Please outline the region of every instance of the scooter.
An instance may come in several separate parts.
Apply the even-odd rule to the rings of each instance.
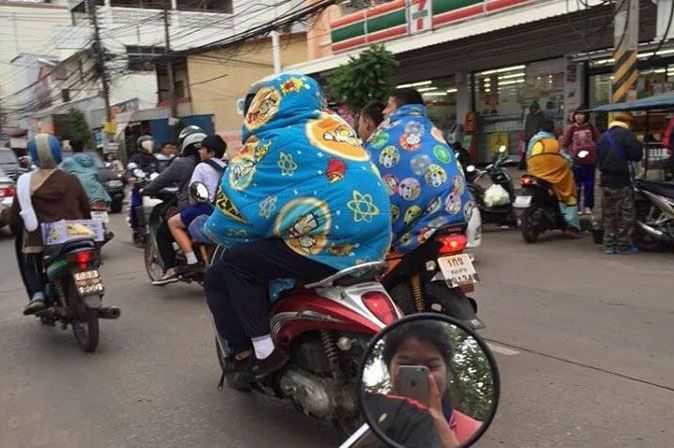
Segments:
[[[242,391],[253,391],[278,398],[291,400],[300,411],[307,415],[331,422],[346,433],[350,433],[362,423],[358,402],[359,365],[370,339],[386,326],[401,318],[402,314],[377,279],[386,267],[385,262],[370,262],[346,269],[315,283],[307,284],[285,292],[273,303],[270,314],[270,325],[275,343],[289,354],[289,361],[282,369],[260,380],[251,380],[243,373],[223,373],[220,388],[226,380],[229,387]],[[228,346],[216,333],[216,353],[223,370],[232,360]]]
[[[393,299],[406,315],[417,313],[432,312],[444,314],[460,321],[474,329],[481,329],[486,327],[477,316],[477,302],[466,294],[474,291],[474,286],[480,279],[473,262],[473,256],[465,252],[468,242],[465,224],[444,227],[436,231],[433,237],[417,248],[401,257],[392,256],[388,258],[389,270],[384,277],[382,282]]]
[[[50,241],[51,235],[78,234],[77,226],[83,226],[82,222],[73,225],[61,222],[53,225],[65,226],[61,230],[45,230],[46,240],[42,261],[38,267],[44,274],[47,308],[35,314],[43,325],[54,326],[59,322],[63,329],[70,325],[80,348],[85,352],[95,352],[99,341],[99,319],[118,319],[122,311],[116,307],[103,307],[102,300],[105,289],[102,277],[98,269],[100,265],[100,256],[96,244],[103,239],[102,232],[96,232],[96,237],[69,236],[65,241],[59,242]],[[22,244],[20,235],[16,240],[16,254],[20,261],[20,266],[28,262],[23,256],[21,250]],[[96,227],[95,221],[91,226]],[[20,274],[24,276],[23,269]]]
[[[464,169],[469,188],[475,200],[480,211],[483,222],[507,226],[512,226],[516,224],[516,219],[512,205],[515,195],[511,174],[504,168],[508,160],[507,150],[505,146],[501,146],[498,151],[499,156],[495,162],[489,165],[483,171],[473,165],[469,165]],[[489,177],[491,184],[486,188],[479,183],[484,177]]]
[[[523,210],[520,220],[520,228],[524,241],[531,244],[537,242],[540,236],[543,232],[555,230],[567,230],[568,226],[561,212],[559,201],[551,184],[539,178],[526,174],[521,177],[520,182],[522,190],[515,200],[514,207],[518,208]]]
[[[147,220],[149,213],[160,201],[141,195],[141,190],[148,184],[158,176],[158,173],[146,173],[142,170],[133,162],[127,165],[128,172],[127,176],[128,182],[132,185],[129,203],[130,215],[128,219],[132,234],[132,240],[135,246],[143,248],[145,245],[145,238],[147,234]],[[134,219],[130,219],[132,215]]]
[[[146,271],[150,280],[155,281],[160,279],[165,271],[165,265],[158,248],[157,237],[157,231],[177,210],[177,188],[165,188],[160,191],[154,199],[143,196],[144,201],[149,198],[153,205],[148,220],[147,233],[144,239],[144,253]],[[205,271],[210,264],[215,246],[193,242],[194,251],[203,270],[191,270],[183,269],[188,265],[184,254],[180,249],[178,245],[174,243],[174,249],[176,253],[178,280],[187,283],[196,282],[203,285]],[[206,185],[200,182],[194,182],[190,187],[190,195],[195,202],[204,203],[209,201],[209,193]],[[149,204],[144,202],[143,209]]]

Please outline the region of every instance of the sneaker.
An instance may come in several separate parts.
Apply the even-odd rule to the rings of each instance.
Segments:
[[[36,293],[33,297],[29,303],[26,306],[23,311],[23,315],[30,315],[35,314],[47,308],[45,301],[44,295],[41,293]]]
[[[604,248],[605,254],[610,255],[615,255],[618,253],[616,249],[612,247],[608,247],[610,248]]]
[[[256,379],[260,379],[282,368],[286,364],[289,359],[288,355],[279,348],[275,348],[273,352],[266,358],[262,360],[256,359],[252,367],[252,374]]]
[[[591,209],[586,207],[583,211],[582,214],[585,215],[592,215],[592,211]]]
[[[161,286],[179,281],[175,268],[169,268],[160,279],[153,281],[152,284],[156,286]]]

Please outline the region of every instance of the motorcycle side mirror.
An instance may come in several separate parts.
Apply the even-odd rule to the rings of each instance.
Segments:
[[[381,331],[370,343],[361,365],[359,405],[369,429],[362,427],[341,447],[367,447],[384,445],[396,448],[418,448],[448,446],[464,448],[471,446],[484,435],[495,415],[500,395],[500,380],[495,358],[485,342],[472,330],[449,317],[433,313],[421,313],[400,320]],[[447,418],[439,421],[433,419],[428,409],[433,409]],[[373,445],[374,435],[381,441]]]
[[[132,162],[127,165],[127,169],[130,171],[136,170],[138,167],[138,165],[136,163]]]
[[[584,159],[588,157],[589,156],[589,152],[586,150],[580,150],[577,155],[580,159]]]
[[[207,187],[204,183],[200,182],[195,182],[190,185],[190,195],[196,202],[203,203],[209,202],[210,198],[209,196],[209,192]]]
[[[151,177],[149,177],[151,181],[155,180],[158,176],[159,178],[159,173],[155,172],[154,172],[149,176]]]
[[[476,171],[476,167],[473,165],[468,165],[466,168],[466,172],[470,173],[474,173]]]

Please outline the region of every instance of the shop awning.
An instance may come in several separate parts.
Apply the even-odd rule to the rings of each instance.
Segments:
[[[607,112],[630,111],[661,110],[671,109],[674,110],[674,91],[668,93],[632,101],[609,104],[592,109],[593,112]]]

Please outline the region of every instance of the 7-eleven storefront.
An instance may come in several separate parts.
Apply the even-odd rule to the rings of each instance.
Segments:
[[[383,42],[399,61],[396,79],[399,87],[410,86],[417,88],[423,95],[433,122],[448,134],[450,140],[463,141],[479,161],[489,161],[497,147],[504,143],[514,155],[524,147],[523,129],[529,105],[536,100],[548,117],[554,120],[559,128],[564,127],[568,112],[588,102],[588,63],[578,58],[577,54],[611,47],[613,32],[607,25],[611,23],[613,11],[610,6],[579,7],[580,3],[563,0],[397,0],[336,18],[334,10],[326,12],[330,26],[316,27],[319,38],[308,37],[315,60],[288,68],[322,77],[369,45]],[[642,41],[653,40],[657,9],[649,2],[642,2],[641,18]]]

